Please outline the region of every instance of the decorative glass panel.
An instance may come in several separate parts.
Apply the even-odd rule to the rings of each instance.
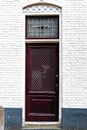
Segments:
[[[27,24],[26,29],[26,38],[59,38],[59,17],[58,16],[54,17],[46,16],[39,16],[41,17],[35,16],[27,16],[26,19]]]

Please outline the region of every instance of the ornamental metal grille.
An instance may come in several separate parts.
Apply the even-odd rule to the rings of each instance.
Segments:
[[[26,27],[26,38],[59,38],[59,17],[57,16],[54,17],[50,16],[52,17],[48,16],[27,16],[26,19],[26,24],[27,22]]]
[[[44,48],[39,47],[35,48],[31,48],[30,51],[30,58],[31,64],[30,62],[31,66],[30,64],[31,68],[31,84],[30,82],[31,86],[30,89],[34,91],[43,91],[41,90],[47,91],[54,90],[55,82],[56,82],[54,76],[55,78],[55,56],[56,58],[55,53],[55,49],[54,47]]]

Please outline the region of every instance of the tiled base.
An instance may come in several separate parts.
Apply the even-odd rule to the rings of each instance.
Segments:
[[[71,108],[73,109],[67,108],[63,108],[62,111],[62,130],[87,130],[87,109],[81,109]]]
[[[4,130],[82,130],[87,130],[87,109],[80,109],[72,108],[74,109],[66,108],[62,108],[62,119],[61,123],[62,129],[61,128],[55,129],[56,128],[52,129],[51,128],[50,126],[50,128],[48,127],[47,129],[40,127],[42,128],[38,128],[34,129],[34,127],[32,128],[22,128],[22,108],[4,108]],[[2,130],[1,128],[0,130]]]
[[[22,109],[20,108],[5,108],[4,111],[4,130],[21,130],[22,126]]]

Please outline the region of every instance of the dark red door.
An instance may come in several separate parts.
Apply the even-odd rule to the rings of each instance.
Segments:
[[[59,49],[58,44],[54,44],[56,43],[48,45],[46,44],[27,44],[26,47],[26,86],[25,111],[25,120],[28,121],[58,121],[59,119],[59,91],[58,86],[59,82],[58,75],[59,71],[58,62],[59,57],[58,59],[59,53],[58,55]]]

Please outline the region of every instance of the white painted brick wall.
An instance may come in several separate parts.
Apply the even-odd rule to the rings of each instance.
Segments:
[[[87,108],[87,4],[86,0],[54,0],[55,5],[57,3],[63,7],[62,10],[62,63],[62,107],[71,108],[75,107],[78,108]],[[25,80],[24,71],[24,56],[25,58],[24,51],[24,20],[24,15],[22,11],[22,6],[32,1],[24,0],[0,0],[0,105],[4,106],[5,107],[21,107],[25,104],[23,104],[24,90],[24,78]],[[47,0],[47,3],[51,1]]]
[[[22,52],[23,48],[22,41],[22,34],[23,30],[22,23],[22,10],[20,4],[18,0],[0,0],[0,106],[9,107],[21,107],[22,105],[22,79],[23,75],[22,71],[23,67],[22,68],[23,60],[23,56]]]
[[[62,33],[63,41],[62,45],[63,49],[62,51],[63,57],[63,71],[62,69],[63,75],[63,107],[72,108],[76,107],[77,108],[87,108],[87,1],[85,0],[66,0],[63,7],[62,24]]]

